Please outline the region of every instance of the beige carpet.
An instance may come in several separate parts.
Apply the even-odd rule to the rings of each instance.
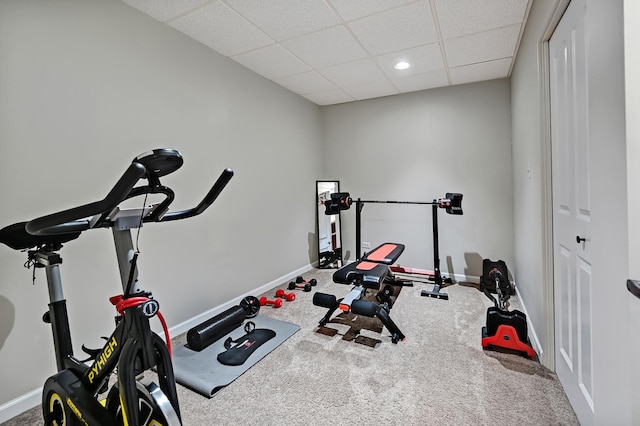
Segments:
[[[318,322],[327,310],[311,304],[313,292],[296,291],[297,299],[278,309],[263,307],[259,314],[299,324],[302,329],[210,400],[180,386],[179,393],[184,425],[352,425],[372,424],[389,425],[578,425],[577,420],[555,374],[535,361],[516,355],[483,350],[479,341],[489,300],[474,287],[455,284],[443,290],[451,296],[449,301],[420,297],[420,290],[433,287],[429,284],[416,283],[415,287],[403,287],[390,316],[407,337],[405,342],[393,345],[385,328],[381,334],[364,330],[363,335],[383,341],[375,348],[342,340],[340,335],[330,337],[316,332]],[[318,278],[319,285],[313,289],[343,297],[351,287],[332,283],[330,270],[312,270],[305,274],[305,278]],[[41,425],[39,408],[24,413],[4,425]],[[511,306],[517,308],[517,297]],[[272,298],[275,289],[266,295]],[[286,282],[278,288],[286,288]]]

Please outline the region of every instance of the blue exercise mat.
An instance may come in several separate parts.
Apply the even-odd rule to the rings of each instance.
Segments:
[[[255,323],[256,329],[265,329],[275,331],[275,336],[266,341],[253,351],[242,365],[224,365],[218,361],[218,355],[227,351],[224,345],[225,340],[229,337],[233,340],[237,340],[246,334],[244,327],[240,327],[201,351],[193,351],[185,345],[174,347],[172,361],[177,382],[211,399],[219,391],[237,378],[294,334],[301,329],[298,325],[259,315],[249,320]]]

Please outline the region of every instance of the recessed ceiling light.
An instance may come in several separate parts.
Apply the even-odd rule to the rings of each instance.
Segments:
[[[394,68],[398,70],[403,70],[408,69],[411,65],[411,64],[405,61],[400,61],[394,65]]]

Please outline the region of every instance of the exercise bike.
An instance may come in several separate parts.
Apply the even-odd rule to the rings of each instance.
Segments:
[[[58,372],[46,380],[43,388],[42,409],[46,425],[181,425],[181,419],[176,384],[170,357],[170,342],[166,324],[159,311],[159,304],[149,291],[143,290],[138,280],[137,262],[138,254],[134,249],[131,229],[140,228],[145,222],[165,222],[189,218],[200,214],[212,204],[233,176],[233,170],[225,169],[204,198],[195,208],[169,213],[169,207],[175,196],[173,190],[161,184],[159,178],[175,171],[183,165],[183,158],[177,150],[157,149],[142,154],[135,158],[115,185],[103,200],[44,216],[30,221],[13,224],[0,230],[0,241],[14,250],[27,250],[28,267],[45,268],[50,300],[49,309],[43,316],[44,321],[51,324]],[[59,253],[64,244],[76,239],[85,231],[100,228],[112,228],[124,294],[110,298],[118,312],[115,329],[101,350],[82,348],[90,357],[84,361],[74,357],[66,306],[59,269],[62,259]],[[134,197],[144,196],[146,204],[148,194],[160,194],[165,197],[161,202],[136,209],[120,209],[121,202]],[[159,317],[165,332],[165,341],[150,329],[149,320],[155,316]],[[146,185],[135,186],[141,179],[147,180]]]

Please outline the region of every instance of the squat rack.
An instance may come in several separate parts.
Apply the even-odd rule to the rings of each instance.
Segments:
[[[463,195],[459,193],[447,193],[445,198],[435,199],[431,202],[415,201],[391,201],[369,200],[363,200],[359,198],[356,201],[356,258],[358,261],[361,257],[361,221],[362,211],[365,203],[390,204],[432,205],[432,219],[433,241],[434,263],[434,274],[433,278],[435,285],[432,291],[422,290],[421,295],[438,298],[448,299],[447,293],[440,293],[443,281],[440,269],[438,226],[438,220],[437,218],[438,208],[445,208],[448,214],[457,215],[462,215],[463,211],[461,206]]]
[[[438,298],[448,299],[448,294],[439,292],[443,282],[440,269],[438,230],[437,212],[438,208],[444,208],[448,214],[457,215],[463,215],[463,210],[461,206],[463,195],[460,193],[446,193],[445,197],[440,199],[435,199],[431,202],[409,201],[395,201],[363,200],[359,198],[356,201],[356,260],[361,260],[361,213],[365,203],[396,204],[432,205],[432,211],[433,236],[434,256],[434,278],[435,285],[432,291],[422,290],[421,295]],[[343,210],[348,210],[351,206],[353,201],[348,192],[331,193],[331,199],[325,202],[325,214],[329,215],[334,214],[338,214]]]

